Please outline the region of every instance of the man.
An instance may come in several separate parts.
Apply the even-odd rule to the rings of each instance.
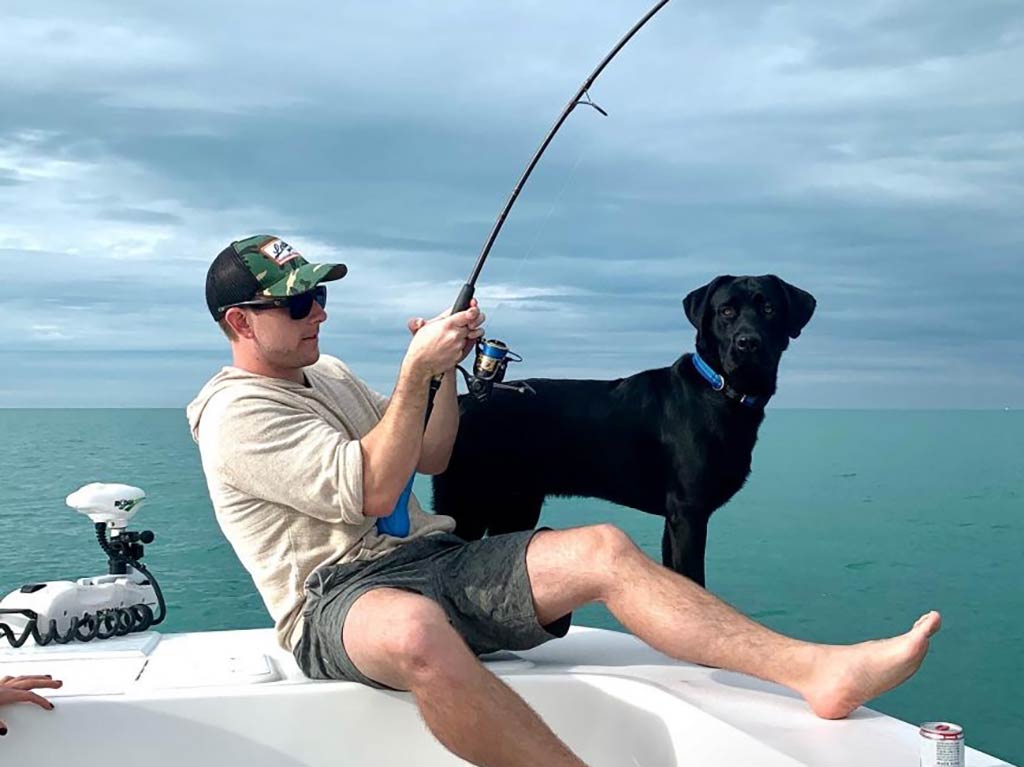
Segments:
[[[278,637],[308,676],[349,680],[411,692],[427,725],[446,748],[477,765],[582,765],[524,702],[479,662],[476,654],[500,649],[525,649],[566,633],[574,608],[599,600],[634,634],[673,657],[754,675],[796,689],[820,717],[841,718],[866,701],[904,681],[917,670],[940,623],[938,612],[925,614],[902,636],[849,646],[816,645],[786,638],[748,619],[686,579],[652,562],[619,530],[609,525],[510,534],[467,543],[452,535],[452,519],[423,513],[414,496],[400,502],[413,471],[438,474],[446,465],[459,424],[454,369],[482,334],[483,316],[476,305],[461,313],[409,321],[412,337],[390,400],[374,393],[335,358],[320,356],[317,336],[326,316],[326,282],[342,278],[348,270],[341,264],[311,264],[277,237],[262,235],[234,242],[213,261],[207,277],[207,306],[230,340],[234,360],[208,383],[188,410],[218,521],[253,578],[276,624]],[[401,538],[380,532],[377,521],[393,514],[409,514],[409,533]],[[430,379],[445,374],[426,433],[423,428]]]

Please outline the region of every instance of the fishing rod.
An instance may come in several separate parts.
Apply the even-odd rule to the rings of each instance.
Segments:
[[[476,284],[485,262],[512,208],[541,157],[561,127],[575,108],[580,105],[590,106],[607,118],[607,112],[590,99],[589,89],[608,64],[630,40],[670,0],[659,0],[647,12],[617,43],[592,72],[569,101],[529,162],[500,213],[467,280],[462,287],[451,310],[452,314],[466,310],[474,297]],[[479,401],[485,401],[495,387],[524,392],[533,392],[527,384],[502,384],[508,363],[522,360],[498,339],[483,339],[477,342],[475,362],[472,375],[459,366],[459,370],[465,376],[470,393]],[[390,515],[378,518],[376,525],[379,532],[400,537],[406,536],[409,531],[408,501],[412,491],[415,472],[406,485]],[[443,375],[431,379],[425,416],[424,430],[429,422],[437,392],[440,387]]]
[[[591,73],[569,101],[529,162],[500,213],[487,239],[468,279],[463,285],[451,310],[453,314],[468,309],[475,292],[475,286],[489,253],[523,188],[546,149],[574,109],[581,104],[592,107],[606,118],[608,113],[590,99],[589,89],[608,64],[642,27],[670,1],[659,0],[647,12],[618,42]],[[509,360],[507,346],[500,342],[483,341],[478,347],[477,363],[474,367],[474,375],[480,370],[485,377],[473,376],[486,384],[489,376],[491,381],[500,382],[505,366]],[[437,376],[431,381],[426,414],[427,422],[432,411],[434,400],[443,376]],[[478,386],[484,396],[490,391],[488,386]],[[471,392],[475,387],[467,374]]]

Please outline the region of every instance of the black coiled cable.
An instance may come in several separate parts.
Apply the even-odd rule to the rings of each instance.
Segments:
[[[56,619],[50,619],[47,631],[40,631],[38,624],[39,615],[31,610],[14,610],[0,609],[0,614],[20,614],[29,620],[20,635],[6,623],[0,622],[0,634],[13,648],[20,648],[31,636],[36,644],[42,646],[54,643],[63,645],[73,641],[87,642],[96,639],[107,639],[145,630],[162,622],[166,616],[166,604],[157,580],[140,561],[114,549],[108,541],[105,523],[96,523],[96,535],[100,546],[112,561],[118,561],[129,565],[145,576],[153,587],[158,603],[158,615],[145,603],[124,607],[118,607],[99,610],[95,613],[85,613],[80,617],[72,615],[67,631],[58,632]]]

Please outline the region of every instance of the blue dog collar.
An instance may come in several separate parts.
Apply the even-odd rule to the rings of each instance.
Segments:
[[[691,357],[694,366],[700,374],[712,387],[716,391],[720,391],[728,397],[736,400],[749,407],[755,407],[758,403],[758,398],[740,393],[728,385],[724,377],[718,373],[705,362],[696,350]]]

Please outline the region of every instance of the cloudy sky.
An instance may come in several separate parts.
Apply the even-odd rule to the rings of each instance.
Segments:
[[[204,309],[203,280],[209,260],[230,240],[258,232],[278,232],[312,260],[341,259],[351,274],[332,289],[322,348],[345,359],[375,387],[388,392],[407,342],[404,319],[450,306],[513,183],[558,112],[593,66],[647,8],[648,0],[488,0],[157,4],[6,0],[0,17],[0,260],[8,288],[0,293],[0,406],[181,406],[227,358],[226,344]],[[673,0],[610,66],[591,92],[611,117],[580,109],[563,128],[513,211],[478,284],[490,332],[525,356],[519,375],[613,377],[668,364],[693,346],[680,298],[717,274],[774,273],[816,294],[819,312],[785,357],[776,407],[1024,407],[1024,344],[1019,302],[1024,286],[1024,9],[1019,0],[872,1]]]

